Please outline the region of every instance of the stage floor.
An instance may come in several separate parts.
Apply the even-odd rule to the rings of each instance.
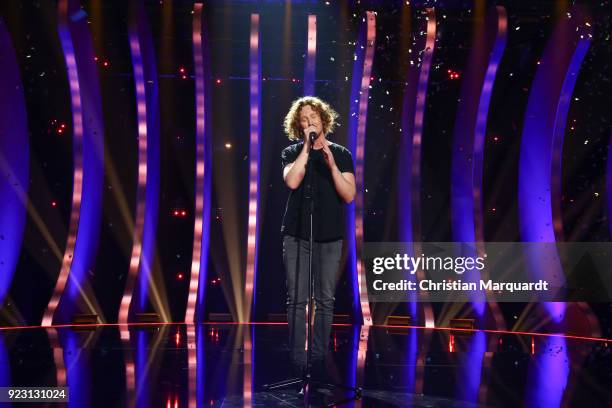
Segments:
[[[290,377],[286,324],[205,324],[201,326],[169,324],[169,325],[72,327],[0,329],[0,386],[29,387],[68,386],[70,402],[79,407],[90,406],[112,407],[133,405],[174,408],[192,406],[221,407],[301,407],[306,405],[295,388],[266,392],[262,385]],[[361,401],[346,406],[381,407],[403,406],[444,407],[493,406],[611,406],[612,399],[612,342],[552,336],[482,332],[456,332],[416,328],[378,327],[368,329],[347,325],[334,325],[327,367],[327,377],[332,381],[364,387]],[[310,406],[319,406],[344,396],[320,387]]]

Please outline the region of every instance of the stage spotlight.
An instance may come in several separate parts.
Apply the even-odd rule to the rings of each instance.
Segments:
[[[231,149],[232,145],[231,143],[226,143],[225,145],[226,149]]]

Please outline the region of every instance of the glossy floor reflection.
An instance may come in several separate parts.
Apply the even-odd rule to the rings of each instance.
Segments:
[[[0,386],[69,386],[71,406],[204,407],[297,407],[306,406],[294,388],[264,393],[262,385],[289,377],[287,325],[185,325],[139,326],[99,326],[95,329],[73,328],[37,328],[0,330]],[[465,407],[470,406],[609,406],[612,402],[612,343],[554,337],[476,332],[467,333],[409,328],[334,326],[327,371],[332,380],[347,384],[364,386],[363,399],[346,406],[380,407],[407,406]],[[324,388],[310,405],[319,406],[343,397]]]

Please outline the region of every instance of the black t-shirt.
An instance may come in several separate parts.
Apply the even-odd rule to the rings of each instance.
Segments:
[[[311,161],[313,193],[315,200],[313,229],[315,242],[327,242],[342,239],[344,235],[344,202],[337,192],[333,182],[331,171],[326,164],[323,156],[322,149],[317,150],[312,149],[309,156]],[[308,191],[310,176],[310,171],[307,164],[305,176],[297,189],[291,191],[287,203],[281,230],[282,234],[298,237],[306,240],[310,238],[310,227]],[[335,162],[341,173],[348,172],[355,173],[351,152],[341,145],[331,143],[329,147],[334,157]],[[303,148],[303,142],[298,142],[284,149],[281,154],[282,170],[286,165],[295,161]]]

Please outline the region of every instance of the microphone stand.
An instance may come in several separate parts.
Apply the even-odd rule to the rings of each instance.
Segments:
[[[275,383],[262,385],[265,390],[270,390],[281,388],[300,383],[304,394],[304,398],[308,403],[312,385],[322,385],[332,389],[337,388],[352,391],[355,395],[339,400],[330,402],[325,406],[329,407],[355,400],[360,400],[362,393],[362,388],[339,384],[328,383],[312,379],[311,369],[312,353],[312,338],[313,324],[311,318],[314,306],[314,276],[312,272],[314,241],[314,233],[313,222],[314,218],[315,186],[313,174],[312,156],[311,155],[316,135],[311,131],[310,140],[309,155],[306,166],[306,173],[308,176],[305,199],[309,201],[309,224],[310,233],[309,238],[308,293],[308,301],[306,314],[307,324],[307,349],[306,370],[302,378],[292,378],[280,381]]]

